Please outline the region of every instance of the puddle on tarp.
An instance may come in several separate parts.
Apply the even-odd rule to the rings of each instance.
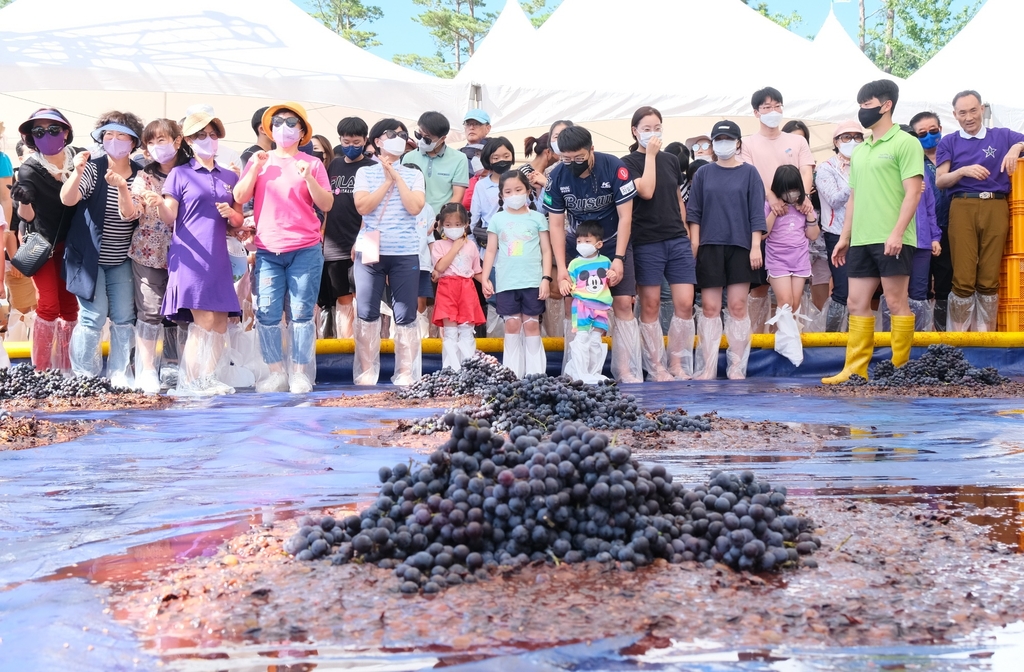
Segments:
[[[224,539],[248,528],[308,509],[356,503],[374,495],[378,466],[418,458],[411,450],[380,445],[372,430],[409,414],[409,409],[324,408],[309,402],[350,389],[323,389],[299,401],[289,395],[239,395],[162,410],[61,414],[55,417],[104,418],[113,424],[70,443],[0,454],[0,660],[18,661],[20,669],[151,669],[157,661],[106,609],[107,581],[122,582],[215,550]],[[629,387],[647,408],[682,407],[695,414],[717,410],[723,417],[791,423],[822,438],[823,446],[813,451],[768,444],[697,453],[680,448],[654,457],[688,482],[699,481],[712,468],[749,469],[788,486],[792,494],[858,497],[944,509],[990,528],[993,539],[1021,549],[1024,493],[1024,408],[1014,399],[849,399],[763,393],[781,382],[759,380],[742,383],[669,384]],[[621,657],[593,648],[597,656],[577,654],[576,669],[854,669],[892,667],[887,669],[995,669],[993,659],[969,659],[967,653],[931,647],[911,647],[897,652],[838,650],[785,652],[786,661],[748,660],[750,652],[717,652],[704,661],[692,650],[682,658],[659,658],[651,652]],[[340,645],[317,645],[276,649],[195,650],[169,663],[177,669],[410,669],[435,666],[440,659],[429,652],[350,652]],[[551,660],[540,651],[499,667],[503,669],[551,669]],[[1008,645],[1019,659],[1024,650],[1020,629]],[[474,663],[462,658],[473,669],[498,669],[496,659]]]

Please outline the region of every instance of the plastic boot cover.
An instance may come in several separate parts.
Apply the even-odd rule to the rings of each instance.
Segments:
[[[220,381],[215,373],[223,367],[221,362],[226,350],[227,335],[204,329],[193,322],[188,328],[188,349],[184,356],[185,362],[179,369],[178,385],[168,393],[173,396],[210,396],[234,393],[234,388]]]
[[[607,355],[608,346],[603,341],[601,334],[598,332],[592,332],[589,341],[589,372],[592,383],[598,383],[607,379],[603,374],[604,366]]]
[[[666,355],[660,322],[647,323],[639,322],[639,326],[642,343],[642,361],[644,370],[648,372],[648,380],[658,382],[673,381],[673,377],[666,368]]]
[[[9,357],[2,341],[0,341],[0,369],[9,369],[11,365]]]
[[[948,300],[944,298],[942,299],[937,298],[934,300],[933,319],[934,330],[938,332],[945,332],[946,330],[948,317]]]
[[[798,319],[797,324],[802,333],[819,332],[823,330],[825,315],[814,304],[811,294],[811,286],[808,281],[805,285],[804,293],[800,303],[799,313],[803,316],[803,319]]]
[[[52,359],[57,328],[57,320],[49,321],[41,319],[36,319],[31,336],[31,360],[34,367],[38,370],[53,368]]]
[[[639,321],[635,318],[627,320],[616,320],[612,337],[612,358],[611,367],[612,373],[617,382],[626,384],[643,382]]]
[[[777,309],[776,315],[767,322],[776,326],[775,343],[774,350],[785,357],[795,366],[801,366],[803,359],[803,351],[799,327],[791,308],[787,303]]]
[[[761,297],[748,296],[748,319],[751,325],[751,333],[767,333],[767,320],[769,319],[771,311],[771,297],[767,296]]]
[[[222,371],[218,373],[219,379],[235,388],[242,388],[253,387],[256,381],[266,379],[269,375],[269,369],[263,361],[260,351],[256,332],[252,330],[245,330],[240,323],[229,323],[227,331],[228,350],[221,363],[232,368],[230,375]]]
[[[830,296],[823,310],[825,314],[825,322],[824,331],[831,333],[838,333],[847,331],[848,327],[848,311],[847,306],[833,301]]]
[[[695,329],[694,318],[684,319],[673,315],[668,332],[668,371],[677,380],[688,380],[692,378],[694,365],[693,356]]]
[[[70,346],[71,336],[74,329],[78,322],[77,320],[68,321],[58,318],[57,323],[56,334],[51,362],[51,366],[59,370],[67,377],[71,376]]]
[[[322,309],[318,304],[314,308],[314,315],[313,322],[315,323],[316,335],[318,339],[323,338],[328,338],[333,337],[333,333],[330,328],[330,311]]]
[[[421,339],[430,338],[430,324],[428,315],[426,311],[417,313],[416,322]]]
[[[284,359],[283,330],[281,324],[265,325],[257,322],[256,331],[260,346],[261,357],[267,367],[264,371],[265,375],[257,377],[256,391],[262,393],[283,392],[288,390],[288,382]],[[276,362],[268,362],[268,353],[281,352],[282,358]],[[178,368],[183,369],[191,365],[186,354],[184,363]],[[281,369],[273,372],[270,367],[276,364]],[[192,348],[186,347],[185,353],[193,352]],[[191,339],[194,332],[190,329],[188,338]]]
[[[920,332],[929,332],[933,331],[933,309],[932,302],[927,300],[920,300],[908,299],[910,308],[915,317],[915,331]]]
[[[525,336],[524,341],[524,353],[525,375],[540,374],[546,374],[547,362],[546,354],[544,350],[542,339],[539,334],[534,336]]]
[[[727,377],[734,380],[745,379],[751,344],[751,329],[749,316],[741,319],[734,319],[730,314],[725,321],[725,334],[728,342],[727,355]]]
[[[392,380],[393,384],[401,386],[411,385],[420,379],[422,367],[420,330],[415,323],[411,325],[395,325],[395,370]]]
[[[151,324],[143,322],[136,322],[136,339],[135,362],[136,381],[140,389],[147,394],[158,394],[160,390],[160,380],[159,375],[163,345],[164,327],[160,324]]]
[[[74,375],[92,376],[97,377],[101,375],[103,363],[100,347],[101,330],[89,328],[80,323],[73,329],[70,345],[70,358]]]
[[[571,354],[571,343],[576,335],[572,330],[572,320],[568,318],[563,320],[563,330],[564,334],[563,341],[563,349],[562,372],[567,374],[567,369]]]
[[[946,330],[950,332],[964,332],[969,331],[974,320],[975,304],[975,295],[964,298],[951,293],[948,297],[947,328]]]
[[[486,333],[488,338],[502,338],[504,335],[504,320],[498,314],[494,306],[488,305],[486,315]]]
[[[718,358],[723,330],[723,326],[720,317],[709,318],[701,313],[698,317],[697,326],[698,344],[697,344],[693,379],[701,380],[713,380],[717,378]]]
[[[291,345],[290,356],[287,364],[290,391],[294,394],[304,394],[311,391],[316,378],[316,349],[315,326],[312,322],[293,322],[288,326]]]
[[[459,328],[456,326],[445,326],[443,329],[442,352],[442,368],[449,368],[453,371],[460,371],[462,358],[460,357],[458,340],[459,334]]]
[[[476,352],[476,344],[475,329],[474,325],[466,323],[458,326],[458,358],[460,363],[475,356]]]
[[[353,338],[353,332],[354,308],[353,304],[336,304],[334,310],[334,316],[335,334],[336,338]]]
[[[975,294],[976,304],[975,303],[974,331],[979,332],[995,332],[997,329],[997,316],[999,299],[998,294],[989,295]],[[38,319],[36,323],[38,326]]]
[[[432,304],[427,306],[425,313],[427,315],[428,323],[428,332],[430,338],[441,338],[441,329],[435,325],[433,323],[434,305]]]
[[[579,380],[589,384],[595,381],[588,380],[590,376],[591,362],[590,337],[592,332],[584,331],[576,333],[569,347],[569,356],[568,361],[564,368],[564,374],[574,380]]]
[[[357,318],[353,323],[355,344],[355,354],[353,362],[353,376],[354,384],[360,386],[374,386],[378,383],[380,371],[380,365],[381,319],[369,322]]]
[[[513,334],[505,333],[503,348],[502,363],[505,367],[510,369],[519,379],[523,378],[525,371],[525,358],[523,336],[522,331]]]

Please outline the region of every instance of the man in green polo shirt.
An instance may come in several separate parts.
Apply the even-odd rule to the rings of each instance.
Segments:
[[[449,202],[460,203],[469,183],[468,165],[464,155],[457,151],[449,151],[445,141],[450,128],[449,122],[443,114],[432,111],[423,113],[418,120],[418,129],[414,134],[417,141],[418,148],[405,156],[402,161],[403,165],[411,163],[420,167],[424,175],[426,201],[437,214],[443,205]]]
[[[847,265],[849,281],[849,335],[844,369],[838,375],[821,379],[825,385],[846,382],[854,373],[866,378],[874,346],[874,317],[870,303],[880,282],[891,313],[891,335],[892,363],[899,368],[908,361],[913,338],[915,319],[908,302],[908,288],[914,250],[917,240],[914,216],[922,193],[924,158],[920,142],[891,122],[899,93],[898,85],[889,80],[878,80],[864,85],[858,94],[860,124],[871,131],[871,137],[855,149],[851,157],[850,191],[843,231],[833,253],[833,263],[838,266]]]

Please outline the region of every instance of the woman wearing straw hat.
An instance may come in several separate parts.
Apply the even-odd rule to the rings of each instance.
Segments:
[[[261,352],[271,374],[257,383],[258,392],[290,391],[296,394],[309,392],[315,379],[315,328],[313,314],[320,287],[323,264],[319,219],[314,206],[324,212],[330,211],[334,199],[324,164],[311,155],[299,152],[299,146],[310,143],[313,131],[304,108],[295,102],[269,106],[262,118],[263,130],[274,140],[277,148],[269,152],[259,151],[252,156],[234,190],[235,202],[244,203],[255,197],[254,209],[258,306],[256,316]],[[281,329],[286,293],[288,299],[291,354],[287,373],[285,369]]]

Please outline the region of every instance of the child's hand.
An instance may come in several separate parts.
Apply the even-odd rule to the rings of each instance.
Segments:
[[[562,296],[567,297],[572,295],[573,285],[571,281],[567,279],[564,279],[559,281],[559,290]]]
[[[485,279],[482,284],[482,291],[485,298],[489,298],[494,295],[494,291],[492,283],[489,279]]]
[[[467,242],[467,238],[464,236],[454,241],[453,246],[457,252],[463,248]]]
[[[931,244],[932,255],[936,257],[940,255],[942,250],[941,245],[938,241],[933,241]]]
[[[540,301],[545,301],[548,299],[550,292],[549,282],[543,279],[539,288],[539,293],[538,297]]]
[[[435,270],[431,272],[431,280],[435,282],[437,282],[439,276],[438,272]]]

